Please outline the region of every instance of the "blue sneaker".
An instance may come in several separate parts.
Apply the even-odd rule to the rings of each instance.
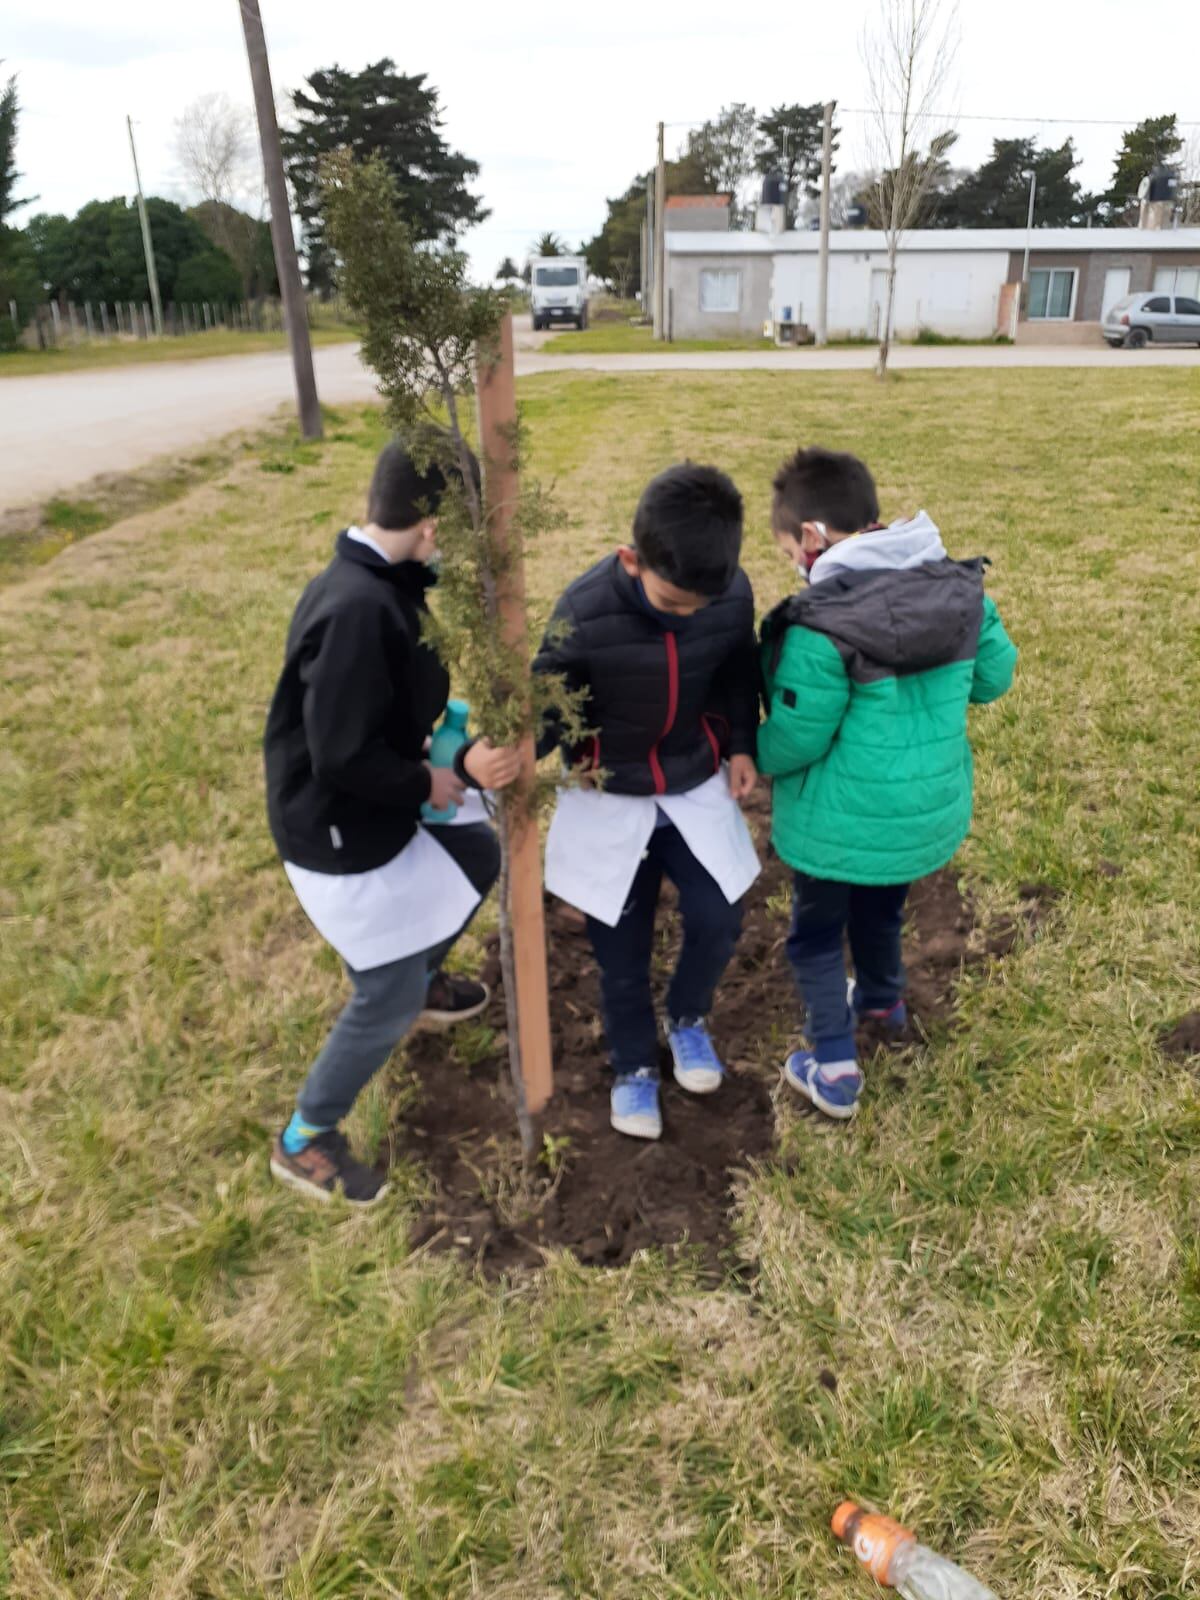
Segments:
[[[828,1077],[823,1067],[809,1051],[799,1050],[789,1055],[784,1066],[784,1073],[789,1084],[808,1099],[818,1109],[828,1116],[838,1120],[848,1120],[855,1114],[864,1083],[863,1076],[856,1066],[849,1072],[840,1070],[847,1064],[831,1063],[826,1065],[839,1068],[839,1075],[834,1078]]]
[[[653,1068],[642,1068],[634,1072],[621,1074],[616,1077],[610,1094],[610,1118],[612,1127],[617,1131],[633,1137],[651,1140],[660,1139],[662,1132],[662,1120],[659,1099],[659,1076]]]
[[[679,1086],[692,1094],[703,1095],[712,1093],[720,1087],[723,1080],[724,1070],[703,1019],[699,1018],[691,1021],[684,1019],[668,1023],[667,1038],[674,1065],[674,1077]]]

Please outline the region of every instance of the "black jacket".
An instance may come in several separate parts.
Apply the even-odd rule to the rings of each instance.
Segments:
[[[691,617],[664,619],[647,608],[639,587],[614,556],[607,557],[570,585],[558,602],[533,671],[562,674],[569,686],[588,689],[587,723],[597,732],[583,747],[563,751],[569,761],[606,769],[608,792],[641,795],[687,792],[717,772],[722,756],[754,753],[757,721],[757,669],[752,592],[748,578],[740,570],[727,592]],[[563,744],[562,727],[551,717],[539,742],[539,756]]]
[[[421,641],[421,619],[432,574],[418,562],[391,564],[344,532],[338,536],[333,562],[304,590],[289,627],[283,670],[268,714],[264,742],[268,811],[272,834],[284,860],[312,870],[344,876],[386,864],[412,838],[430,789],[430,774],[424,763],[424,744],[447,703],[450,679],[434,651]]]

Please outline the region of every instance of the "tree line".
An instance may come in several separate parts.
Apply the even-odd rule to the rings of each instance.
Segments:
[[[401,74],[386,56],[355,73],[333,66],[312,73],[284,111],[282,134],[285,162],[301,229],[309,287],[322,296],[333,290],[336,261],[326,240],[319,174],[324,158],[346,148],[356,160],[379,155],[393,176],[400,216],[417,242],[450,238],[489,214],[469,188],[479,165],[448,146],[441,132],[438,94],[422,74]],[[147,207],[162,296],[165,301],[223,303],[278,293],[255,131],[250,113],[221,95],[207,95],[188,106],[176,126],[175,155],[186,185],[202,199],[188,209],[158,196],[147,197]],[[0,312],[15,304],[21,324],[48,298],[65,303],[145,301],[149,294],[136,202],[128,197],[90,201],[73,217],[39,212],[20,230],[7,222],[12,213],[35,198],[22,194],[16,158],[19,107],[16,81],[10,79],[0,96]],[[14,337],[11,319],[0,316],[0,339]]]
[[[1087,192],[1076,175],[1081,160],[1070,137],[1058,145],[1042,145],[1033,137],[995,138],[990,155],[975,169],[954,164],[955,132],[941,135],[933,152],[933,167],[914,226],[950,229],[1024,226],[1027,220],[1031,173],[1037,174],[1035,225],[1116,227],[1137,225],[1139,184],[1155,166],[1184,164],[1183,221],[1200,224],[1200,150],[1187,148],[1175,114],[1147,118],[1124,133],[1115,157],[1111,182],[1103,192]],[[783,180],[789,228],[815,217],[820,178],[822,105],[778,105],[762,116],[745,103],[735,103],[690,132],[674,158],[666,163],[666,194],[729,194],[732,228],[752,226],[754,207],[746,196],[755,179],[776,171]],[[583,247],[591,271],[623,295],[640,281],[642,237],[650,172],[638,174],[622,194],[608,200],[606,222]],[[852,206],[861,206],[870,225],[880,226],[880,207],[896,180],[896,174],[870,170],[840,172],[836,163],[840,130],[835,130],[832,193],[833,225],[844,225]]]
[[[333,289],[337,261],[326,234],[319,181],[323,161],[344,148],[358,161],[377,156],[393,179],[399,217],[417,243],[452,239],[490,214],[473,190],[480,165],[448,145],[442,133],[439,95],[423,73],[402,73],[385,56],[356,72],[336,66],[314,70],[285,106],[281,141],[302,236],[309,288],[323,296]],[[177,124],[175,154],[188,188],[202,199],[188,209],[160,196],[147,199],[163,300],[224,302],[277,293],[255,130],[249,112],[221,95],[206,95],[187,108]],[[955,133],[941,134],[933,151],[918,157],[928,170],[916,226],[947,228],[1023,226],[1032,171],[1037,177],[1037,226],[1119,226],[1137,222],[1137,186],[1154,165],[1184,163],[1184,221],[1200,221],[1200,152],[1187,153],[1174,114],[1146,119],[1123,134],[1110,183],[1102,193],[1086,193],[1077,177],[1079,159],[1072,141],[1043,146],[1035,138],[997,138],[987,159],[974,169],[954,165]],[[19,104],[12,79],[0,93],[0,311],[15,303],[19,321],[48,297],[65,302],[146,300],[148,292],[136,206],[128,196],[89,202],[73,217],[40,213],[18,230],[7,219],[28,202],[15,161]],[[822,106],[785,103],[762,113],[738,101],[690,131],[666,169],[667,194],[729,194],[733,227],[752,225],[754,182],[769,172],[781,174],[788,226],[800,226],[815,212],[820,174]],[[604,224],[581,248],[591,271],[624,296],[639,282],[649,172],[639,174],[608,204]],[[834,131],[834,225],[844,225],[853,205],[863,205],[872,223],[900,173],[838,170],[839,129]],[[506,258],[497,276],[517,278],[516,264]],[[562,247],[546,235],[533,253]]]

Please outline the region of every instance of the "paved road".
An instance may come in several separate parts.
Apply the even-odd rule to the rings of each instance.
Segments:
[[[286,352],[269,353],[28,377],[0,378],[0,511],[62,493],[102,473],[131,470],[156,457],[193,448],[222,435],[253,424],[293,399],[290,366]],[[651,371],[833,371],[870,369],[875,354],[869,349],[572,356],[543,354],[536,346],[538,337],[518,328],[518,373],[572,372],[635,373]],[[1183,365],[1200,368],[1200,352],[1184,349],[1136,352],[1091,347],[898,347],[892,357],[896,369],[1112,367],[1127,370]],[[314,354],[322,400],[333,405],[372,398],[376,386],[351,345],[320,347]]]

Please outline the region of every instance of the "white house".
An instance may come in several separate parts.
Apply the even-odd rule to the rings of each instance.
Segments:
[[[666,237],[670,331],[675,339],[758,333],[767,322],[816,325],[819,236],[814,232],[671,232]],[[1126,293],[1155,289],[1200,297],[1200,228],[1172,229],[1034,229],[1028,237],[1031,247],[1028,299],[1022,316],[1039,323],[1100,322],[1108,308]],[[893,328],[899,338],[912,338],[922,328],[962,338],[983,338],[1008,330],[1015,291],[1005,286],[1021,284],[1027,235],[1024,229],[913,230],[904,235],[899,253]],[[887,252],[885,236],[879,231],[837,230],[830,238],[828,329],[830,338],[878,337],[886,303]]]

